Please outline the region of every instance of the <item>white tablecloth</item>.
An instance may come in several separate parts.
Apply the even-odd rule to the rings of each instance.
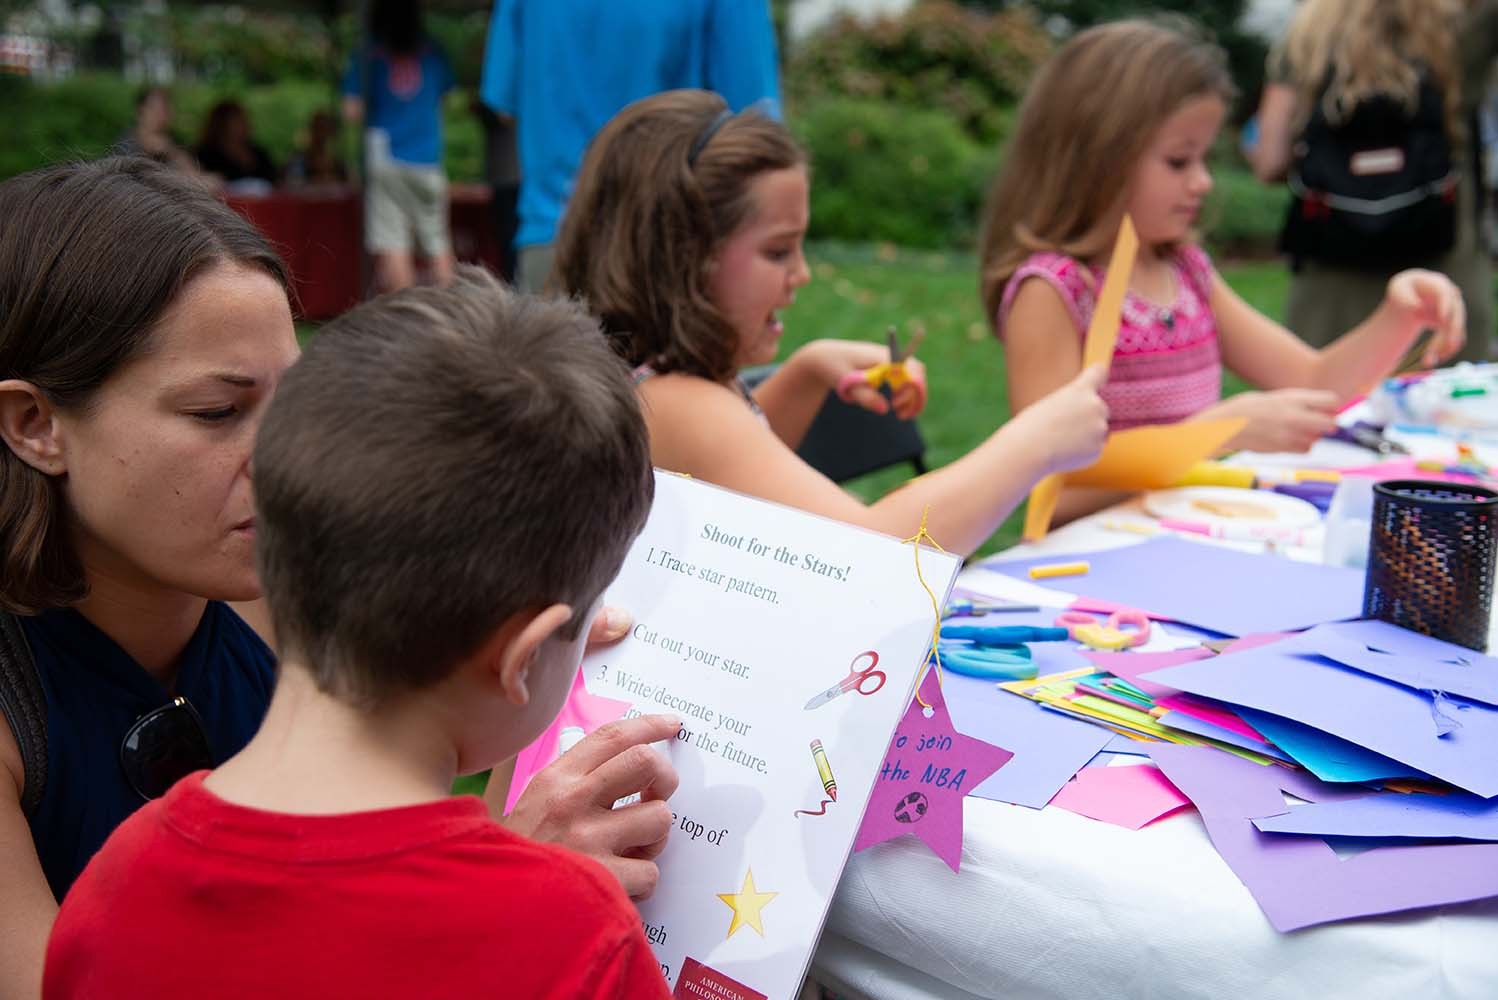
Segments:
[[[1498,998],[1498,900],[1350,921],[1281,935],[1270,927],[1251,895],[1213,849],[1197,814],[1188,810],[1134,832],[1054,808],[1039,811],[970,797],[965,802],[965,835],[960,874],[954,874],[922,843],[907,836],[853,855],[841,881],[813,967],[814,977],[846,996],[903,1000],[934,998],[1203,998],[1250,997],[1274,1000]],[[1101,527],[1102,515],[1053,533],[1036,551],[1074,552],[1139,541]],[[1137,516],[1125,508],[1105,517]],[[1314,559],[1314,549],[1292,554]]]

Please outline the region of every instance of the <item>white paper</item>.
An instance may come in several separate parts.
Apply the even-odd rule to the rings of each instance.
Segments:
[[[637,624],[628,638],[589,657],[583,664],[588,687],[596,695],[632,701],[632,713],[671,712],[683,718],[683,730],[667,749],[682,781],[670,803],[677,820],[659,864],[662,877],[654,896],[639,907],[647,936],[673,989],[688,958],[747,988],[741,996],[790,1000],[798,991],[894,728],[909,703],[936,622],[931,600],[916,578],[915,547],[892,538],[666,473],[657,473],[655,506],[606,600],[633,613]],[[805,704],[849,676],[854,659],[874,651],[886,682],[876,690],[874,676],[862,680],[866,695],[851,690],[808,710]],[[923,547],[919,565],[938,602],[943,604],[961,560]],[[763,935],[749,922],[729,934],[736,911],[718,895],[739,895],[750,871],[757,893],[777,893],[757,911]],[[797,810],[817,811],[828,796],[810,744],[819,739],[838,794],[821,816],[795,815]],[[708,989],[682,992],[688,996],[731,996]]]

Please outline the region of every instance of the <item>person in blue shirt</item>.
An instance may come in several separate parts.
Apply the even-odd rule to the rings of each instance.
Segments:
[[[587,143],[608,120],[632,102],[665,90],[689,88],[717,91],[735,111],[762,101],[772,114],[778,114],[779,87],[775,38],[766,0],[498,0],[491,16],[479,96],[494,111],[516,118],[521,176],[517,235],[519,287],[530,292],[540,290],[551,268],[552,244]]]
[[[442,99],[455,83],[446,55],[423,32],[420,7],[416,0],[378,0],[370,6],[369,47],[353,54],[343,80],[344,114],[351,120],[365,120],[365,248],[373,257],[376,283],[381,292],[403,288],[416,282],[416,256],[423,258],[433,283],[445,286],[451,280],[453,264],[448,221],[447,179],[443,168]]]

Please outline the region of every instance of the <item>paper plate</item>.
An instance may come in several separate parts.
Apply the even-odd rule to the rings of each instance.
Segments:
[[[1313,526],[1320,521],[1321,514],[1314,505],[1302,499],[1269,491],[1226,487],[1185,487],[1147,493],[1143,501],[1145,509],[1152,516],[1213,525],[1238,526],[1270,526],[1288,528],[1301,528]]]

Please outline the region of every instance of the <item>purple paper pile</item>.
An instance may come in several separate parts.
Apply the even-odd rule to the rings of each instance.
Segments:
[[[1201,814],[1215,847],[1253,894],[1273,925],[1282,932],[1341,919],[1498,896],[1498,660],[1377,622],[1362,621],[1324,625],[1267,645],[1144,673],[1141,681],[1222,702],[1318,777],[1279,767],[1263,767],[1211,749],[1152,743],[1149,755]],[[1427,792],[1379,791],[1363,783],[1411,776],[1426,780]]]

